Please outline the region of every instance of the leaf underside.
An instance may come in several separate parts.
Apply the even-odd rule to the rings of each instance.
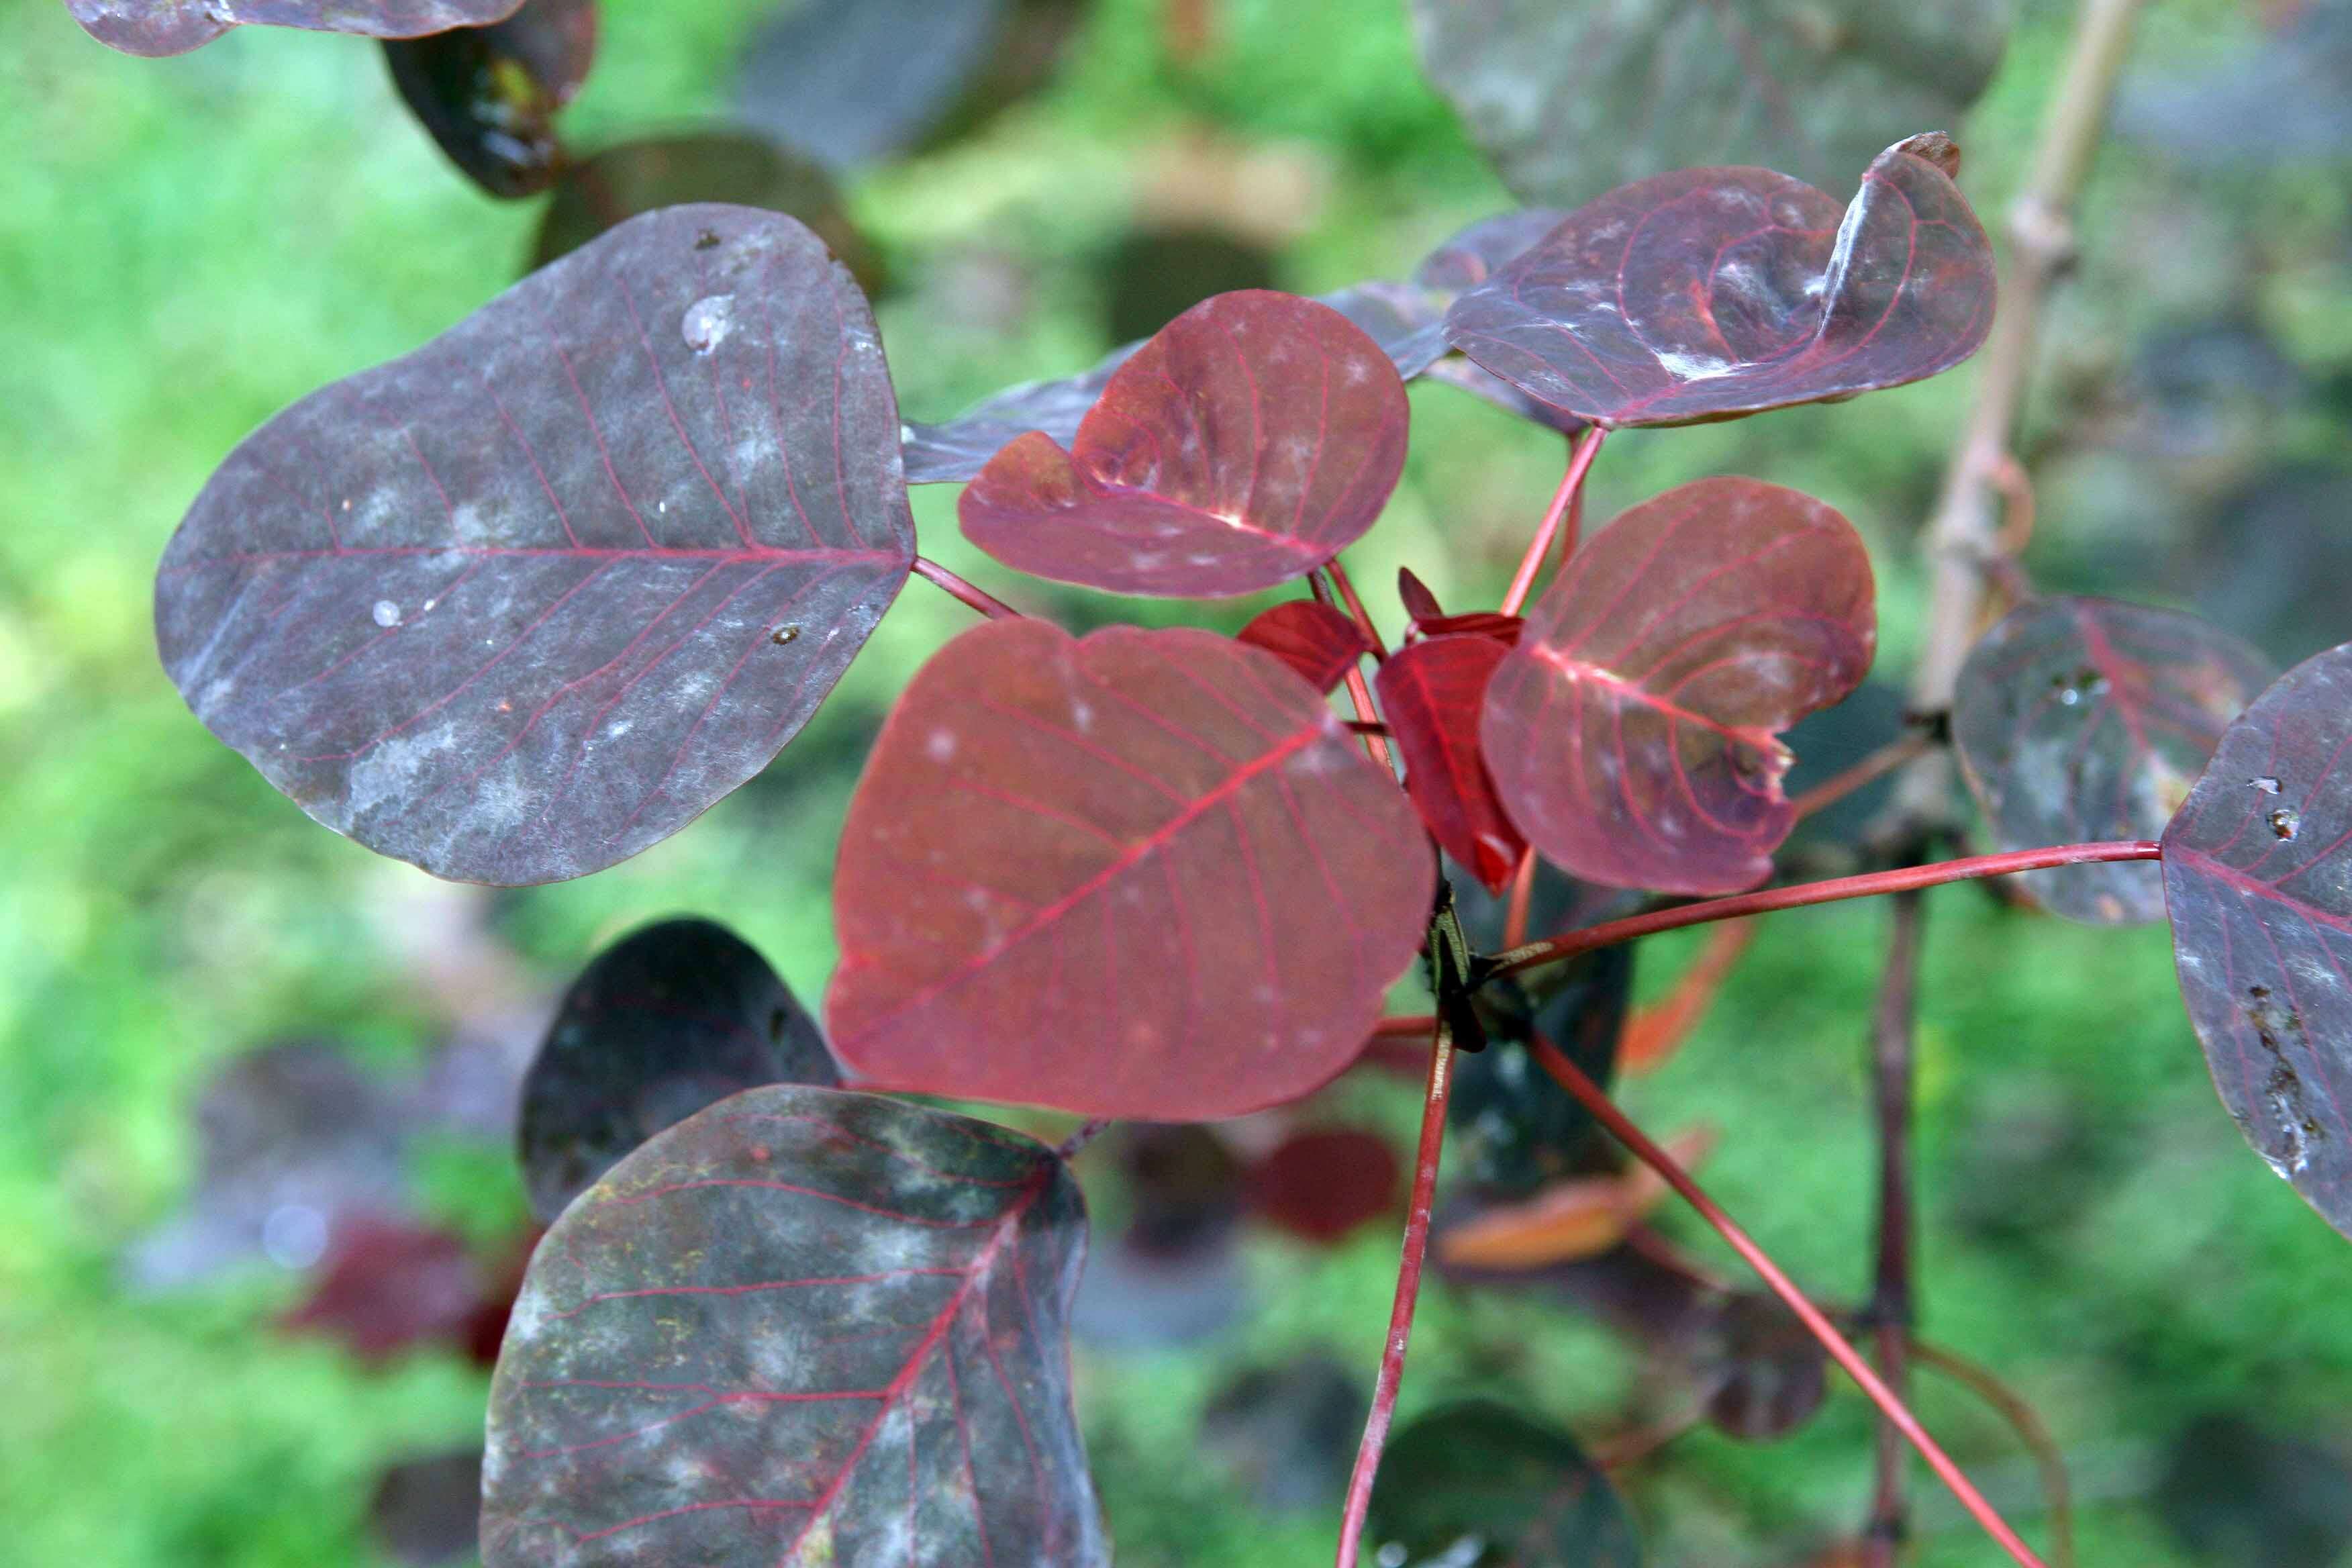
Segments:
[[[2276,681],[2227,730],[2210,763],[2163,836],[2163,879],[2180,984],[2220,1097],[2258,1153],[2338,1230],[2352,1236],[2352,644],[2309,658]]]
[[[914,679],[885,725],[849,810],[835,875],[835,907],[843,955],[826,1000],[828,1029],[845,1068],[884,1087],[1165,1121],[1228,1117],[1297,1097],[1342,1069],[1359,1051],[1386,992],[1422,943],[1435,870],[1411,807],[1315,691],[1274,655],[1201,630],[1110,628],[1077,641],[1044,622],[988,622],[947,645]]]
[[[233,8],[218,0],[68,0],[68,9],[84,29],[100,42],[124,53],[150,57],[178,55],[198,47],[239,25],[263,25],[345,33],[384,38],[404,38],[496,23],[517,10],[524,0],[240,0]]]
[[[1034,1142],[987,1123],[876,1096],[801,1086],[753,1089],[711,1107],[639,1148],[562,1215],[538,1249],[510,1322],[491,1390],[480,1539],[486,1568],[572,1568],[656,1562],[737,1568],[909,1563],[951,1568],[989,1562],[1093,1568],[1108,1556],[1069,1397],[1066,1318],[1084,1251],[1084,1200],[1059,1159]]]
[[[1970,787],[2004,850],[2105,839],[2148,838],[2161,834],[2231,721],[2277,673],[2262,653],[2206,622],[2178,613],[2088,597],[2029,601],[1980,638],[1958,677],[1951,731]],[[2080,866],[2029,874],[2020,879],[2043,906],[2066,918],[2096,923],[2149,922],[2163,915],[2162,873],[2153,862]]]
[[[703,205],[642,216],[530,278],[416,353],[312,395],[266,425],[226,459],[173,538],[158,574],[155,618],[165,668],[200,718],[318,821],[442,877],[509,885],[555,880],[602,869],[670,835],[758,772],[813,714],[907,577],[915,542],[898,461],[896,406],[871,318],[855,285],[808,230],[782,215]]]
[[[1851,692],[1866,673],[1876,644],[1873,578],[1866,552],[1850,524],[1829,506],[1783,487],[1731,478],[1694,481],[1633,508],[1580,549],[1530,610],[1521,640],[1498,665],[1488,687],[1482,740],[1487,766],[1506,810],[1537,851],[1573,876],[1607,885],[1696,895],[1741,890],[1765,879],[1793,816],[1780,784],[1790,759],[1776,732]]]
[[[721,1099],[745,1089],[782,1082],[832,1088],[840,1079],[817,1025],[760,954],[722,925],[698,919],[677,919],[642,927],[597,955],[569,988],[522,1085],[518,1139],[520,1158],[535,1215],[546,1224],[623,1157],[655,1134]]]
[[[1744,167],[1688,169],[1626,185],[1580,208],[1542,240],[1452,303],[1445,321],[1447,339],[1477,363],[1546,407],[1606,426],[1670,425],[1728,418],[1783,405],[1837,399],[1937,374],[1970,356],[1985,338],[1994,310],[1994,265],[1989,244],[1973,213],[1939,164],[1908,148],[1933,152],[1925,137],[1887,149],[1869,165],[1855,200],[1844,209],[1820,190],[1769,170]]]
[[[1372,526],[1402,469],[1408,416],[1404,387],[1391,362],[1361,330],[1328,306],[1269,290],[1244,290],[1214,297],[1178,317],[1114,372],[1066,450],[1043,432],[1027,433],[997,452],[959,499],[964,533],[997,560],[1025,573],[1115,592],[1177,596],[1225,596],[1276,586],[1323,563]]]
[[[385,39],[383,48],[395,88],[418,121],[461,171],[493,196],[518,198],[546,189],[557,179],[564,156],[552,118],[583,87],[594,58],[599,26],[595,0],[529,0],[511,17],[487,26],[460,28],[415,39]]]

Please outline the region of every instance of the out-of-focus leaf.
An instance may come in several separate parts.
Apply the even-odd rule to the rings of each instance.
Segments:
[[[1119,236],[1099,265],[1107,335],[1112,342],[1149,338],[1192,307],[1223,293],[1275,289],[1280,285],[1272,251],[1218,226],[1138,226]]]
[[[1298,1513],[1339,1505],[1370,1403],[1361,1381],[1352,1367],[1322,1352],[1311,1350],[1283,1365],[1247,1367],[1221,1385],[1210,1399],[1202,1415],[1201,1440],[1208,1458],[1264,1510],[1280,1513]]]
[[[1244,1203],[1242,1165],[1214,1131],[1192,1124],[1122,1123],[1096,1146],[1118,1166],[1128,1213],[1114,1235],[1097,1231],[1072,1311],[1072,1331],[1083,1342],[1113,1351],[1142,1351],[1195,1342],[1230,1328],[1245,1306],[1245,1288],[1238,1244]]]
[[[1580,1157],[1594,1125],[1589,1111],[1533,1061],[1521,1041],[1529,1026],[1540,1031],[1597,1082],[1606,1086],[1613,1077],[1629,1001],[1634,963],[1631,945],[1601,949],[1553,968],[1559,973],[1534,999],[1517,999],[1528,1012],[1517,1019],[1489,1016],[1490,1048],[1458,1060],[1447,1114],[1453,1139],[1449,1155],[1488,1198],[1519,1198],[1580,1170]]]
[[[679,918],[642,928],[596,956],[568,991],[525,1081],[519,1131],[520,1155],[536,1215],[547,1223],[622,1157],[658,1131],[740,1090],[779,1082],[834,1086],[840,1080],[819,1028],[761,955],[727,929],[709,921]]]
[[[514,12],[524,0],[237,0],[233,6],[223,0],[66,0],[71,15],[94,38],[121,52],[146,57],[172,56],[195,49],[238,25],[265,25],[391,38],[404,38],[494,23]]]
[[[1372,1493],[1367,1538],[1381,1561],[1414,1568],[1633,1568],[1642,1561],[1639,1541],[1630,1512],[1604,1473],[1568,1434],[1488,1400],[1444,1405],[1406,1426],[1391,1439]]]
[[[1952,735],[1970,787],[2003,848],[2024,848],[2095,840],[2152,837],[2163,831],[2230,723],[2277,673],[2256,649],[2194,616],[2106,600],[2077,597],[2033,600],[2015,609],[1979,640],[1959,673],[1952,713]],[[2154,921],[2164,913],[2162,875],[2154,863],[2074,866],[2020,879],[2041,904],[2070,919],[2105,925]]]
[[[593,61],[598,30],[595,0],[528,0],[510,18],[486,26],[460,28],[415,39],[387,39],[383,46],[394,86],[418,121],[460,170],[493,196],[516,198],[535,194],[553,184],[564,160],[553,117],[577,93]]]
[[[1662,0],[1601,0],[1569,6],[1532,0],[1411,0],[1423,66],[1523,201],[1577,202],[1610,186],[1676,169],[1749,157],[1820,184],[1845,179],[1878,149],[1917,125],[1953,124],[1987,85],[2000,57],[2010,7],[2006,0],[1890,7],[1866,0],[1732,0],[1696,6]]]
[[[623,142],[563,167],[534,238],[530,266],[536,269],[582,247],[625,221],[663,206],[717,202],[783,213],[807,226],[869,294],[880,294],[887,279],[879,255],[849,218],[835,183],[823,168],[754,134],[730,129]]]
[[[780,1561],[1104,1563],[1109,1559],[1069,1398],[1065,1322],[1083,1250],[1084,1203],[1060,1161],[1034,1142],[985,1123],[873,1095],[774,1086],[724,1100],[642,1145],[563,1215],[536,1256],[492,1384],[481,1531],[487,1568],[539,1568],[636,1560],[767,1568]]]
[[[478,1447],[402,1461],[384,1469],[370,1505],[370,1530],[384,1552],[405,1568],[434,1568],[471,1559],[476,1548],[481,1489],[483,1451]]]
[[[174,536],[159,572],[155,617],[164,665],[198,716],[313,816],[375,849],[454,879],[510,884],[563,879],[607,867],[676,832],[773,759],[838,679],[910,571],[915,539],[899,468],[896,405],[871,316],[845,270],[791,217],[703,205],[648,213],[524,280],[420,351],[315,394],[273,419],[225,460]]]
[[[1482,739],[1486,764],[1506,810],[1537,851],[1574,876],[1604,884],[1694,895],[1738,891],[1764,879],[1793,816],[1779,784],[1790,760],[1777,733],[1805,713],[1839,700],[1866,674],[1875,646],[1874,584],[1867,552],[1850,524],[1832,508],[1793,490],[1739,478],[1691,482],[1632,509],[1577,551],[1529,612],[1526,633],[1497,668],[1488,687]]]
[[[1926,378],[1963,362],[1981,344],[1993,315],[1995,272],[1990,242],[1946,170],[1958,156],[1943,137],[1923,136],[1890,147],[1869,164],[1855,199],[1844,208],[1813,186],[1760,167],[1694,168],[1640,181],[1587,204],[1518,258],[1454,300],[1445,317],[1447,341],[1542,405],[1604,426],[1687,424],[1854,395]]]
[[[441,1342],[466,1349],[470,1327],[488,1283],[462,1238],[450,1232],[385,1219],[360,1216],[341,1228],[307,1299],[279,1321],[288,1332],[316,1334],[338,1340],[363,1362],[381,1363],[422,1345]]]
[[[1314,689],[1273,654],[1200,630],[1109,628],[1081,640],[1027,618],[988,622],[950,642],[918,674],[886,722],[849,811],[835,872],[835,908],[843,954],[825,1004],[833,1043],[845,1068],[883,1086],[1163,1121],[1219,1119],[1298,1097],[1342,1069],[1360,1050],[1386,992],[1422,944],[1435,873],[1409,805]]]
[[[1338,686],[1363,656],[1372,651],[1370,641],[1352,617],[1313,599],[1287,600],[1257,615],[1236,635],[1239,640],[1265,649],[1281,658],[1318,690],[1328,693]]]
[[[2308,658],[2273,684],[2225,732],[2214,757],[2162,837],[2164,889],[2182,991],[2220,1097],[2256,1152],[2338,1230],[2352,1235],[2352,1125],[2344,1108],[2352,1100],[2352,643]]]
[[[1804,716],[1785,733],[1784,742],[1794,755],[1782,787],[1793,801],[1903,738],[1911,709],[1904,689],[1886,680],[1866,680],[1843,700]],[[1895,785],[1892,772],[1857,788],[1798,821],[1784,846],[1791,852],[1801,847],[1834,867],[1824,875],[1858,869],[1862,837],[1879,816]]]
[[[286,1268],[306,1268],[322,1258],[337,1232],[361,1215],[397,1212],[404,1205],[406,1184],[402,1157],[414,1124],[404,1098],[360,1070],[335,1047],[317,1041],[278,1044],[234,1059],[205,1089],[194,1111],[201,1160],[194,1193],[181,1214],[135,1244],[127,1262],[131,1277],[141,1289],[159,1289],[190,1284],[257,1253]]]
[[[2263,47],[2192,78],[2132,79],[2117,93],[2116,132],[2191,164],[2210,168],[2310,162],[2340,166],[2352,157],[2352,5],[2341,0],[2304,0],[2281,8],[2286,20]]]
[[[1715,1386],[1706,1402],[1709,1422],[1727,1435],[1748,1441],[1771,1441],[1786,1436],[1808,1421],[1825,1398],[1827,1359],[1820,1344],[1777,1299],[1760,1292],[1740,1292],[1726,1300],[1717,1314],[1710,1353]]]
[[[2280,1568],[2284,1565],[2337,1563],[2352,1541],[2352,1463],[2333,1448],[2268,1428],[2242,1415],[2212,1413],[2189,1421],[2172,1440],[2154,1500],[2158,1512],[2182,1544],[2215,1568]]]
[[[1407,793],[1443,851],[1465,866],[1494,893],[1507,887],[1527,845],[1498,799],[1481,752],[1480,730],[1488,682],[1510,646],[1475,632],[1425,636],[1391,654],[1378,668],[1377,686],[1381,706],[1404,765]]]
[[[1451,1225],[1440,1241],[1440,1256],[1447,1264],[1476,1269],[1528,1270],[1598,1257],[1619,1244],[1669,1195],[1670,1189],[1645,1166],[1636,1164],[1612,1173],[1574,1176],[1550,1184],[1525,1200],[1492,1205]],[[1701,1125],[1666,1141],[1665,1148],[1685,1170],[1704,1161],[1717,1141],[1714,1129]]]
[[[1337,1243],[1357,1228],[1394,1210],[1402,1191],[1402,1164],[1386,1138],[1368,1129],[1336,1127],[1297,1131],[1251,1165],[1244,1180],[1250,1211],[1275,1226],[1303,1240],[1324,1245]]]
[[[998,452],[959,498],[965,535],[1004,564],[1041,576],[1117,592],[1178,596],[1224,596],[1275,586],[1322,564],[1372,526],[1402,469],[1408,415],[1403,385],[1378,344],[1328,306],[1263,289],[1219,296],[1183,313],[1116,370],[1066,450],[1045,433],[1025,434]]]

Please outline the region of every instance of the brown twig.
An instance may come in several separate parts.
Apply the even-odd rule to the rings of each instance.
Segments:
[[[1880,1375],[1898,1395],[1908,1396],[1906,1351],[1913,1315],[1913,1220],[1910,1142],[1914,1089],[1915,1029],[1924,895],[1915,890],[1894,898],[1889,948],[1871,1031],[1879,1162],[1876,1270],[1868,1312]],[[1906,1486],[1907,1460],[1901,1434],[1890,1422],[1878,1425],[1874,1499],[1864,1538],[1864,1568],[1891,1568],[1909,1529]]]

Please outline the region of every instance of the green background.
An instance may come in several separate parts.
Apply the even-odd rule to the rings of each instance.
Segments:
[[[363,1509],[383,1462],[478,1432],[485,1380],[453,1357],[418,1355],[380,1373],[266,1326],[299,1282],[263,1268],[161,1298],[122,1289],[119,1255],[180,1203],[194,1171],[191,1099],[223,1061],[275,1037],[334,1036],[387,1074],[414,1063],[463,1020],[448,965],[519,960],[547,986],[632,922],[685,910],[727,920],[814,998],[833,962],[826,886],[843,800],[888,697],[968,613],[915,584],[805,738],[762,780],[668,843],[587,881],[504,895],[435,884],[312,826],[192,720],[155,665],[147,613],[154,558],[214,464],[261,419],[307,391],[422,343],[513,279],[536,214],[474,193],[405,118],[366,42],[250,28],[182,60],[135,61],[90,43],[53,0],[0,3],[0,1559],[77,1568],[270,1568],[372,1562]],[[2172,984],[2165,933],[2064,928],[1954,889],[1932,900],[1921,1042],[1922,1294],[1928,1334],[1998,1368],[2036,1403],[2077,1467],[2084,1563],[2188,1563],[2153,1509],[2171,1443],[2194,1415],[2228,1410],[2322,1442],[2352,1435],[2352,1251],[2254,1159],[2215,1102]],[[1103,0],[1050,89],[947,147],[859,176],[850,203],[901,280],[878,312],[907,411],[938,418],[1007,381],[1076,369],[1103,349],[1101,257],[1137,222],[1205,205],[1277,244],[1283,284],[1306,292],[1405,271],[1435,239],[1508,201],[1418,74],[1397,0],[1226,0],[1208,59],[1171,66],[1150,0]],[[2341,405],[2212,400],[2149,461],[2126,374],[2168,331],[2249,322],[2309,384],[2342,385],[2352,363],[2344,186],[2307,169],[2204,175],[2121,144],[2102,160],[2083,211],[2085,261],[2054,312],[2029,444],[2043,518],[2029,564],[2055,581],[2162,595],[2168,561],[2235,481],[2281,461],[2342,450]],[[1846,906],[1775,918],[1693,1044],[1626,1100],[1654,1129],[1708,1120],[1725,1131],[1705,1177],[1785,1266],[1829,1297],[1866,1283],[1871,1213],[1863,1036],[1885,911]],[[1258,1516],[1199,1454],[1199,1409],[1234,1365],[1323,1345],[1368,1373],[1378,1355],[1396,1256],[1391,1226],[1321,1253],[1258,1237],[1247,1247],[1253,1313],[1232,1334],[1177,1352],[1079,1355],[1082,1406],[1123,1564],[1291,1565],[1328,1559],[1335,1515]],[[1922,579],[1912,546],[1973,371],[1834,407],[1613,439],[1592,477],[1593,517],[1697,474],[1738,471],[1808,489],[1848,512],[1874,542],[1884,591],[1883,671],[1907,669]],[[1391,627],[1394,567],[1407,561],[1450,602],[1492,601],[1557,475],[1558,442],[1443,387],[1419,386],[1407,480],[1349,566]],[[1812,1426],[1770,1449],[1696,1433],[1626,1480],[1664,1564],[1786,1563],[1862,1515],[1871,1434],[1865,1406],[1841,1388]],[[1605,1432],[1637,1369],[1613,1339],[1538,1303],[1430,1289],[1404,1402],[1491,1392],[1589,1433]],[[566,130],[584,145],[720,114],[750,0],[606,0],[604,56]],[[2065,43],[2066,9],[2029,4],[1997,81],[1962,130],[1968,192],[1990,218],[2014,190]],[[520,1215],[520,1186],[499,1151],[450,1144],[419,1163],[428,1205],[481,1236]],[[2255,47],[2250,13],[2185,0],[2150,8],[2134,68],[2188,73]],[[1920,1409],[2033,1535],[2038,1491],[1998,1422],[1930,1379]],[[977,559],[954,533],[951,488],[916,492],[925,550],[1003,593],[1089,616],[1175,620],[1185,608],[1056,598]],[[1999,1556],[1921,1479],[1921,1563],[1979,1564]],[[1404,1134],[1410,1088],[1351,1088],[1348,1107]],[[1644,951],[1645,992],[1671,978],[1692,942],[1662,939]],[[1679,1214],[1662,1223],[1729,1273],[1738,1265]]]

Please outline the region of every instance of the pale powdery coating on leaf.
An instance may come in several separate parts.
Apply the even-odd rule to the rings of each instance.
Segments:
[[[1866,675],[1875,647],[1874,587],[1866,552],[1849,522],[1825,504],[1783,487],[1728,477],[1688,483],[1632,509],[1581,547],[1529,612],[1522,638],[1490,679],[1481,737],[1486,764],[1505,809],[1537,851],[1573,876],[1607,885],[1696,895],[1738,891],[1764,879],[1794,817],[1780,784],[1790,759],[1777,734],[1804,714],[1843,699]]]
[[[2181,988],[2220,1096],[2255,1151],[2338,1230],[2352,1236],[2352,644],[2315,656],[2282,677],[2229,727],[2207,768],[2163,837],[2163,879]]]
[[[159,569],[155,616],[164,665],[200,718],[315,818],[376,849],[449,878],[499,883],[546,882],[603,868],[673,833],[763,767],[805,722],[877,623],[911,567],[914,537],[898,459],[898,419],[873,321],[854,283],[811,233],[789,216],[702,205],[644,215],[533,275],[423,349],[320,392],[277,416],[230,455],[190,510]]]
[[[2004,850],[2096,840],[2154,837],[2163,831],[2230,723],[2276,673],[2263,654],[2215,626],[2186,615],[2100,599],[2063,597],[2032,601],[2012,612],[1980,640],[1959,674],[1952,715],[1952,735],[1970,786]],[[2028,874],[2019,879],[2047,909],[2067,918],[2096,923],[2147,922],[2163,914],[2162,875],[2151,861],[2079,866]]]
[[[877,1096],[803,1086],[754,1089],[716,1104],[638,1149],[565,1213],[539,1247],[503,1344],[491,1394],[481,1539],[486,1568],[574,1568],[692,1563],[707,1568],[965,1568],[979,1563],[1096,1568],[1109,1557],[1069,1396],[1066,1321],[1085,1248],[1084,1199],[1060,1161],[1036,1142],[990,1124]]]
[[[1979,223],[1937,160],[1950,157],[1948,140],[1924,136],[1885,150],[1869,165],[1855,200],[1843,209],[1819,190],[1769,170],[1744,167],[1690,169],[1626,185],[1580,208],[1537,244],[1453,301],[1444,322],[1448,340],[1483,367],[1545,406],[1603,426],[1672,425],[1727,418],[1778,406],[1842,398],[1934,375],[1965,360],[1981,344],[1993,315],[1995,267]]]
[[[826,998],[828,1029],[845,1068],[880,1086],[1160,1121],[1234,1115],[1295,1098],[1335,1074],[1356,1056],[1386,992],[1421,945],[1436,870],[1411,807],[1315,691],[1276,655],[1202,631],[1112,628],[1078,640],[1040,621],[988,622],[950,642],[918,675],[886,723],[850,808],[836,870],[834,905],[843,955]]]
[[[148,57],[174,56],[196,48],[239,25],[265,25],[390,38],[413,37],[499,21],[518,9],[523,0],[67,0],[68,9],[90,36],[121,52]]]

